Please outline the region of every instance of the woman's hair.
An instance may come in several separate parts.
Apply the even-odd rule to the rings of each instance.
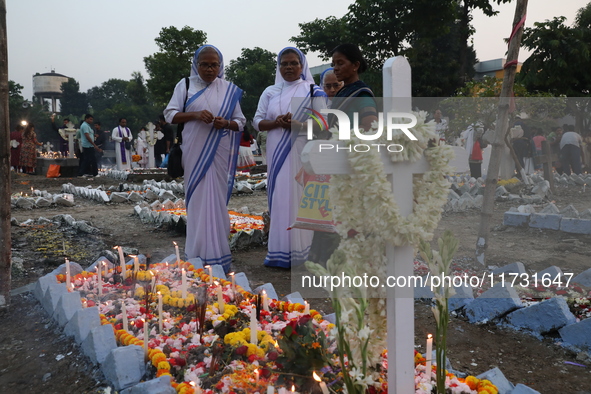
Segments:
[[[23,133],[24,136],[29,137],[31,136],[35,127],[36,126],[32,123],[28,123]]]
[[[333,49],[331,53],[331,57],[335,53],[339,53],[345,56],[351,63],[359,62],[360,66],[359,65],[358,73],[364,73],[367,69],[367,63],[362,54],[358,46],[354,44],[345,43],[347,44],[342,44]]]
[[[242,136],[244,141],[251,141],[252,137],[246,126],[245,125]]]

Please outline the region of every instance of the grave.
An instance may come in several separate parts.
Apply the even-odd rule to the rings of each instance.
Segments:
[[[414,324],[408,324],[414,321],[414,288],[409,287],[388,287],[386,291],[387,303],[387,346],[389,357],[388,380],[388,393],[409,393],[414,392]],[[413,175],[426,172],[429,167],[424,157],[414,162],[405,161],[392,163],[386,151],[382,150],[382,161],[391,186],[392,193],[399,206],[401,215],[406,216],[413,211]],[[403,56],[387,59],[384,65],[384,96],[391,98],[390,102],[384,104],[384,112],[407,112],[411,111],[411,72],[409,63]],[[302,162],[307,173],[322,175],[350,174],[351,170],[344,141],[335,141],[342,149],[321,152],[321,146],[324,141],[309,141],[302,153]],[[390,245],[386,245],[387,263],[387,276],[400,277],[409,277],[413,275],[414,249],[409,245],[398,247]]]

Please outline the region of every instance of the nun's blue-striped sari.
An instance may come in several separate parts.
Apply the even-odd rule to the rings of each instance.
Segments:
[[[231,256],[228,241],[230,223],[227,207],[233,184],[240,137],[241,133],[225,129],[216,130],[212,124],[206,124],[200,121],[191,121],[184,124],[182,145],[187,219],[187,234],[185,248],[187,258],[199,257],[207,264],[221,264],[227,273],[231,263]],[[202,81],[198,75],[190,76],[189,94],[185,96],[186,85],[184,80],[180,81],[165,112],[166,121],[170,121],[178,111],[186,112],[208,110],[213,114],[236,122],[241,131],[246,123],[239,104],[242,92],[239,88],[227,81],[217,78],[209,85]],[[188,97],[185,111],[183,111],[184,97]]]
[[[267,188],[270,217],[270,224],[268,246],[268,253],[264,262],[266,266],[289,268],[302,263],[306,261],[312,240],[313,231],[294,228],[288,230],[295,220],[303,189],[302,185],[294,179],[302,167],[300,156],[303,148],[307,142],[306,129],[299,133],[278,127],[268,131],[267,142],[268,178]],[[305,107],[310,106],[310,82],[302,79],[292,82],[284,81],[269,87],[262,94],[253,124],[257,128],[261,120],[275,119],[279,116],[289,112],[293,113],[292,118],[304,122],[307,118]],[[326,95],[319,87],[314,86],[314,95],[313,106],[316,111],[326,107]],[[302,101],[297,108],[291,108],[290,103],[293,98],[309,98]]]

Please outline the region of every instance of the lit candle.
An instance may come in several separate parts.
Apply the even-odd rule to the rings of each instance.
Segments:
[[[151,288],[152,290],[155,289],[155,284],[156,278],[154,272],[151,270],[149,271],[152,277],[151,282]]]
[[[182,297],[184,300],[187,296],[187,282],[186,273],[183,267],[182,272],[182,278],[181,287]]]
[[[68,259],[66,258],[65,257],[66,275],[66,286],[68,291],[70,291],[71,276],[70,267],[70,263]]]
[[[137,274],[139,271],[139,259],[137,255],[135,255],[133,256],[134,260],[134,274]]]
[[[295,393],[295,385],[292,385],[291,392],[294,393]]]
[[[158,298],[158,304],[159,324],[159,333],[162,333],[163,329],[163,302],[162,295],[160,291],[157,292]]]
[[[180,262],[180,255],[179,248],[177,243],[173,241],[174,247],[175,245],[176,261],[178,265]]]
[[[101,263],[103,262],[99,262],[98,266],[96,267],[97,271],[98,290],[98,295],[101,296],[102,296],[102,270]]]
[[[143,319],[144,323],[144,349],[146,357],[148,356],[148,352],[149,332],[149,324],[147,319]]]
[[[329,391],[327,386],[325,382],[322,381],[315,371],[313,373],[313,377],[319,384],[323,394],[329,394]]]
[[[208,268],[209,276],[209,282],[211,286],[213,283],[213,270],[211,265],[208,265],[204,267],[207,268]]]
[[[217,284],[217,281],[216,283],[216,287],[218,302],[219,310],[220,314],[223,314],[225,311],[225,302],[223,296],[223,291],[221,284]]]
[[[267,394],[275,394],[275,390],[274,386],[268,386],[267,389]]]
[[[202,394],[202,390],[200,386],[195,383],[196,382],[191,381],[189,384],[194,387],[194,394]]]
[[[128,320],[127,315],[125,302],[122,300],[121,304],[122,314],[123,330],[127,332],[128,330]]]
[[[267,311],[268,313],[269,309],[268,300],[265,290],[262,290],[262,296],[263,310]]]
[[[253,305],[253,307],[251,310],[251,315],[250,328],[251,332],[250,339],[250,343],[257,345],[257,322],[256,309]]]
[[[308,302],[307,301],[303,301],[305,302],[305,307],[304,314],[306,314],[306,315],[310,314],[310,307]]]
[[[235,298],[236,292],[235,275],[234,271],[228,274],[231,278],[232,288],[233,295]]]
[[[124,280],[126,277],[126,263],[124,257],[123,251],[121,246],[117,246],[119,254],[119,258],[121,267],[121,274]]]
[[[426,376],[430,382],[431,380],[431,374],[432,354],[432,349],[433,339],[431,334],[429,334],[428,337],[426,347],[426,352],[425,356],[426,360]]]
[[[256,368],[254,372],[255,376],[255,385],[258,386],[259,384],[259,370],[257,369]]]

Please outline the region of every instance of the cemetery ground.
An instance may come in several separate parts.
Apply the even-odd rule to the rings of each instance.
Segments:
[[[44,225],[26,227],[12,226],[12,258],[23,263],[23,269],[13,274],[12,288],[17,289],[32,283],[62,263],[64,244],[68,257],[86,267],[99,257],[101,251],[119,245],[137,249],[151,258],[150,262],[157,262],[174,251],[172,242],[177,241],[183,251],[185,235],[159,229],[141,222],[133,213],[132,204],[103,204],[76,197],[74,207],[54,207],[13,210],[12,216],[20,222],[41,217],[50,218],[59,214],[69,214],[77,220],[86,220],[101,231],[97,234],[77,233],[73,230]],[[72,339],[66,337],[28,291],[12,297],[12,307],[0,319],[0,393],[34,392],[59,393],[99,393],[106,386],[98,367],[93,366],[79,350]],[[549,339],[541,341],[531,336],[492,324],[472,325],[460,316],[451,319],[448,342],[448,355],[455,370],[476,375],[498,366],[513,384],[522,383],[542,393],[591,393],[591,360],[563,348]],[[502,225],[503,215],[514,203],[497,201],[491,225],[490,243],[486,265],[500,267],[520,260],[532,274],[553,265],[560,267],[566,273],[578,274],[591,266],[591,236],[528,228],[506,227]],[[484,268],[474,261],[473,257],[480,218],[479,210],[469,210],[464,212],[446,213],[440,223],[436,237],[446,229],[452,230],[460,243],[455,266],[471,273],[482,273]],[[262,267],[266,251],[264,245],[233,251],[232,270],[246,273],[253,287],[271,281],[280,296],[291,293],[290,271]],[[42,176],[13,176],[12,193],[28,193],[33,188],[61,194],[61,184],[69,182],[77,186],[119,185],[120,181],[109,178],[83,179],[48,179]],[[591,191],[578,186],[558,187],[552,199],[559,208],[572,204],[579,212],[591,207]],[[416,301],[414,322],[417,348],[423,352],[426,335],[435,332],[435,322],[430,308],[425,302]],[[252,195],[232,196],[230,207],[236,209],[247,205],[251,213],[262,212],[267,206],[266,193],[260,192]],[[327,314],[333,310],[328,299],[310,299],[311,307]],[[571,362],[587,367],[564,363]]]

